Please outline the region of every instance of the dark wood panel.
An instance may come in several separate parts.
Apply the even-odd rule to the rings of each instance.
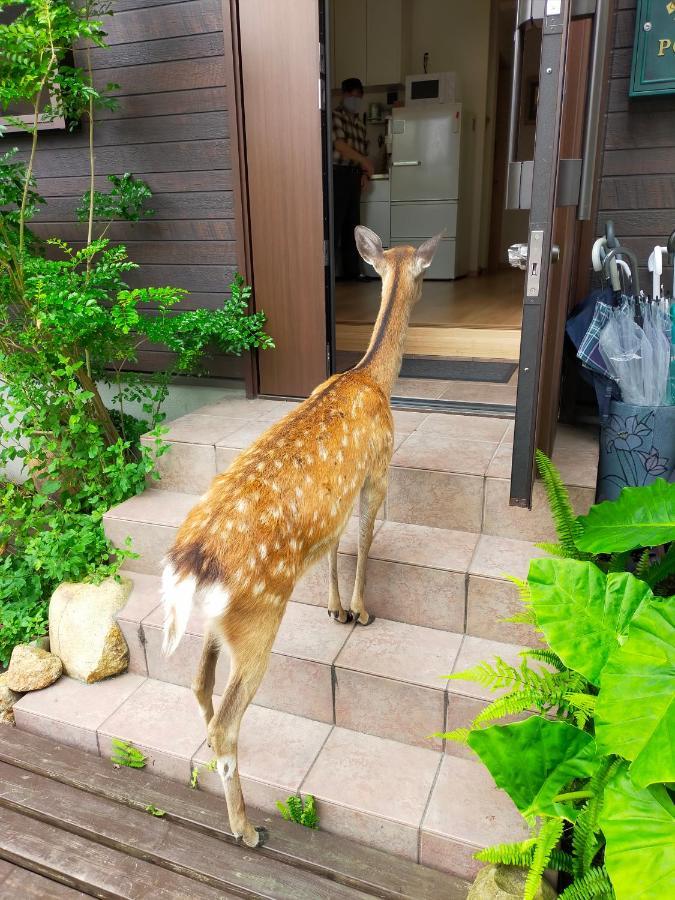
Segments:
[[[609,101],[608,108],[609,112],[635,112],[658,116],[666,112],[673,112],[675,108],[675,95],[666,95],[655,97],[644,97],[633,99],[629,98],[629,78],[617,78],[610,81],[609,90]]]
[[[645,208],[634,210],[620,210],[612,211],[600,210],[598,217],[598,233],[602,233],[606,220],[611,219],[614,223],[618,238],[623,239],[623,235],[646,236],[653,236],[652,244],[660,243],[673,231],[675,216],[673,210],[653,210]]]
[[[670,175],[633,175],[603,179],[600,195],[600,207],[604,210],[635,209],[643,208],[660,209],[675,209],[675,174]],[[675,160],[675,147],[672,154]]]
[[[120,97],[117,107],[113,110],[99,110],[96,117],[98,122],[110,119],[137,118],[145,116],[173,115],[182,113],[221,112],[227,110],[225,87],[195,89],[182,89],[146,95],[129,95]]]
[[[144,178],[154,194],[165,193],[186,193],[196,191],[229,191],[232,187],[232,171],[223,169],[205,172],[147,173]],[[89,178],[85,176],[71,176],[65,175],[60,177],[44,177],[40,179],[40,192],[46,198],[65,196],[80,196],[89,189]],[[106,176],[100,175],[95,178],[95,190],[106,192],[112,188]],[[147,205],[151,208],[154,201],[150,200]]]
[[[232,192],[215,192],[204,192],[156,194],[152,197],[151,206],[158,218],[185,219],[226,218],[232,214]],[[51,222],[72,221],[74,217],[74,211],[80,203],[79,195],[71,197],[53,197],[41,212],[39,217]]]
[[[622,175],[629,176],[638,171],[645,174],[668,174],[675,171],[675,149],[670,148],[646,148],[638,151],[634,150],[611,150],[605,152],[603,171],[605,176],[613,176]]]
[[[130,10],[136,10],[148,7],[159,7],[166,6],[178,3],[183,4],[186,0],[115,0],[114,7],[115,13]]]
[[[189,290],[197,288],[206,293],[220,293],[222,298],[236,271],[233,266],[209,265],[173,265],[166,263],[162,265],[150,264],[144,265],[141,269],[126,273],[125,280],[132,286],[159,285],[168,285]]]
[[[232,381],[240,382],[244,381],[244,359],[240,357],[221,355],[215,356],[211,355],[203,357],[202,364],[203,371],[210,377],[227,379]],[[143,372],[172,371],[175,363],[175,354],[168,353],[166,350],[140,349],[137,354],[138,358],[133,370]]]
[[[95,74],[96,85],[104,86],[108,83],[116,83],[120,85],[117,95],[164,92],[184,86],[192,89],[224,86],[225,82],[222,58],[211,57],[202,60],[195,59],[135,66],[98,69]]]
[[[259,355],[260,392],[305,397],[326,375],[326,316],[323,253],[323,203],[321,125],[317,99],[318,69],[318,6],[314,0],[295,0],[280,5],[276,0],[249,0],[239,6],[250,218],[256,306],[269,313],[269,326],[276,339],[276,351]]]
[[[616,26],[615,24],[614,48],[633,48],[636,14],[634,9],[619,10],[615,18]]]
[[[630,77],[632,57],[632,48],[621,48],[613,51],[612,56],[610,73],[612,78]]]
[[[121,43],[105,48],[95,48],[90,51],[93,69],[140,65],[218,56],[222,56],[223,50],[222,31],[207,34],[191,35],[157,40],[139,41],[132,43]],[[144,34],[139,31],[137,35]]]
[[[225,841],[234,840],[228,828],[221,797],[201,791],[194,791],[184,784],[160,778],[144,770],[112,769],[108,761],[36,735],[7,728],[0,730],[0,759],[24,770],[117,802],[137,810],[144,810],[149,797],[156,806],[167,811],[169,820]],[[255,852],[258,857],[287,862],[357,888],[369,895],[399,900],[464,900],[469,886],[457,877],[418,865],[410,861],[319,830],[302,829],[279,818],[274,821],[274,830],[270,842]]]
[[[201,141],[185,141],[146,145],[140,144],[124,144],[118,147],[101,147],[96,150],[96,164],[98,172],[118,174],[127,171],[139,176],[148,173],[195,171],[205,171],[230,168],[230,140],[205,140]],[[57,176],[70,171],[86,171],[86,147],[69,147],[60,149],[39,149],[36,155],[35,176]]]
[[[96,154],[106,147],[140,143],[144,144],[159,143],[163,144],[185,140],[224,140],[229,134],[227,113],[201,113],[143,117],[135,119],[105,120],[95,126],[95,138]],[[42,152],[51,150],[86,146],[88,142],[87,130],[83,128],[74,132],[46,131],[40,141],[40,147]]]
[[[675,147],[675,113],[671,112],[656,116],[653,111],[632,111],[629,113],[612,113],[607,116],[607,125],[605,141],[605,149],[616,149],[662,147]]]
[[[191,265],[196,267],[217,265],[221,267],[237,265],[237,246],[235,241],[153,241],[147,242],[123,239],[131,260],[140,264],[169,264],[173,266]],[[85,247],[82,241],[71,243],[75,250]]]
[[[5,866],[10,870],[4,880],[0,879],[0,896],[13,900],[56,900],[82,900],[89,895],[22,868],[0,861]]]
[[[145,40],[178,37],[188,34],[193,35],[204,33],[222,31],[222,8],[219,0],[184,0],[178,5],[155,5],[145,2],[139,3],[139,8],[134,8],[131,13],[124,9],[120,0],[115,0],[115,16],[105,20],[105,29],[107,33],[107,43],[113,45],[138,41],[140,36]]]
[[[203,242],[236,240],[233,220],[208,220],[204,221],[184,220],[167,220],[159,221],[154,219],[135,223],[113,223],[107,231],[107,237],[114,241],[170,241]],[[71,241],[83,240],[86,233],[86,226],[81,223],[70,222],[66,223],[52,223],[45,220],[32,225],[33,229],[42,236],[52,235],[52,225],[58,225],[58,233],[64,240]]]

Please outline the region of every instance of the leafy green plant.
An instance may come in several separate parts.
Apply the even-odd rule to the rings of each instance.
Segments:
[[[282,816],[285,820],[293,822],[315,830],[319,828],[319,819],[315,803],[315,798],[311,795],[307,795],[304,799],[295,795],[292,795],[287,798],[286,804],[281,801],[277,801],[277,806]]]
[[[157,807],[153,804],[149,804],[146,808],[146,812],[147,812],[154,817],[163,817],[166,815],[166,811]]]
[[[144,754],[130,743],[113,737],[112,742],[112,751],[111,760],[114,765],[135,768],[144,768],[146,764],[147,758]]]
[[[522,651],[523,663],[513,667],[499,658],[450,677],[477,680],[481,685],[505,692],[483,710],[470,726],[443,736],[467,743],[491,773],[497,785],[508,793],[532,830],[528,840],[489,848],[476,854],[479,860],[528,867],[524,900],[533,900],[546,867],[563,872],[568,884],[559,896],[571,900],[615,897],[624,900],[669,895],[675,870],[675,808],[670,788],[675,779],[675,755],[671,736],[675,733],[675,600],[654,593],[668,584],[675,529],[675,484],[658,481],[647,487],[624,489],[618,500],[593,506],[586,516],[575,517],[562,481],[550,461],[539,459],[558,533],[558,544],[548,546],[558,557],[532,560],[527,580],[519,585],[526,612],[519,620],[532,622],[548,647]],[[507,724],[486,724],[513,712],[527,717]]]
[[[205,764],[195,764],[191,771],[189,786],[194,789],[198,789],[200,773],[203,770],[212,772],[216,770],[217,760],[218,759],[214,758]]]
[[[0,0],[0,10],[11,9],[13,20],[0,26],[0,113],[21,127],[30,139],[25,161],[18,160],[15,149],[0,158],[0,473],[13,467],[15,483],[0,480],[0,663],[6,663],[13,646],[45,631],[47,599],[61,580],[99,580],[114,575],[132,550],[128,547],[114,550],[104,535],[101,518],[107,509],[144,489],[147,478],[156,477],[156,459],[163,451],[162,407],[172,374],[206,372],[204,360],[209,348],[238,355],[248,349],[275,346],[264,330],[264,312],[249,314],[250,290],[237,275],[221,310],[184,312],[176,308],[187,292],[170,286],[131,287],[128,276],[138,268],[122,246],[115,245],[105,236],[112,221],[136,222],[149,215],[150,186],[130,173],[110,176],[106,193],[95,189],[94,119],[97,108],[114,108],[113,85],[94,85],[89,56],[91,46],[105,47],[104,18],[112,12],[109,0]],[[83,225],[83,247],[76,249],[56,237],[41,242],[30,232],[29,222],[44,202],[33,176],[41,120],[63,116],[71,127],[84,120],[89,152],[89,188],[76,212]],[[146,341],[163,344],[176,358],[169,370],[150,377],[131,372]],[[9,107],[16,103],[29,104],[33,121],[26,123],[11,117]],[[112,410],[102,401],[101,384],[113,393]],[[72,66],[70,50],[75,45],[85,64]],[[131,403],[141,408],[140,418],[129,414]],[[145,432],[152,439],[139,442]]]

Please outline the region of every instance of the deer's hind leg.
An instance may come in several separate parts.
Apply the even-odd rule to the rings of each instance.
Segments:
[[[204,636],[203,647],[196,673],[192,683],[192,689],[204,718],[207,729],[214,713],[213,702],[213,693],[215,681],[215,670],[220,651],[220,642],[207,625]]]
[[[343,608],[340,598],[338,579],[338,568],[337,570],[339,537],[331,548],[328,555],[329,563],[329,588],[328,615],[343,625],[353,621],[353,615],[350,611]]]
[[[357,625],[370,625],[376,617],[370,615],[366,610],[363,598],[366,576],[366,567],[373,536],[376,517],[378,511],[385,497],[387,485],[387,467],[380,471],[372,472],[367,476],[361,491],[358,551],[356,573],[351,605],[351,610]]]
[[[217,760],[217,768],[224,790],[231,830],[236,838],[241,838],[248,847],[261,846],[267,838],[266,830],[252,825],[247,815],[238,771],[238,740],[242,718],[257,690],[266,670],[272,645],[282,617],[286,598],[269,598],[262,596],[258,600],[263,607],[260,613],[252,616],[250,611],[246,619],[228,611],[221,623],[224,641],[229,648],[231,665],[228,683],[219,705],[208,727],[208,738]]]

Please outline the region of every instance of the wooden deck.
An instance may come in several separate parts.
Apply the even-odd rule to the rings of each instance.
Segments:
[[[84,896],[107,898],[181,900],[245,897],[287,900],[354,900],[373,897],[400,900],[464,900],[469,886],[459,879],[319,831],[315,832],[279,819],[267,820],[272,837],[264,849],[252,851],[237,844],[228,829],[223,800],[138,770],[116,769],[103,759],[12,728],[0,729],[0,898],[72,898]],[[162,818],[154,817],[145,810],[150,804],[166,812]],[[265,821],[259,813],[254,820]]]

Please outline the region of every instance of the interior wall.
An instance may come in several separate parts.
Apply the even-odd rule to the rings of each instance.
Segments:
[[[407,70],[409,74],[423,73],[423,57],[425,52],[429,53],[428,71],[455,71],[458,75],[461,101],[472,114],[474,123],[474,152],[467,166],[466,175],[471,205],[471,233],[469,257],[470,270],[475,271],[486,261],[481,259],[481,211],[483,207],[484,185],[491,185],[491,180],[484,181],[484,159],[486,151],[491,154],[491,148],[486,145],[486,120],[488,116],[488,101],[491,0],[474,0],[470,4],[462,0],[411,0],[411,27]]]

